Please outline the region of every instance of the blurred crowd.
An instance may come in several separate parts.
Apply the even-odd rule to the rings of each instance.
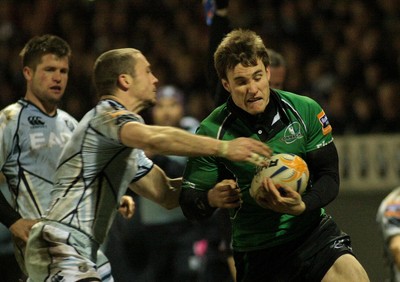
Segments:
[[[229,18],[234,27],[251,28],[262,36],[267,46],[281,53],[288,63],[288,75],[284,89],[314,98],[323,106],[337,134],[393,133],[400,132],[400,112],[397,108],[400,103],[400,4],[398,0],[356,1],[334,0],[277,0],[265,1],[231,0],[229,6]],[[132,47],[141,50],[149,60],[160,85],[173,84],[184,91],[188,114],[201,120],[215,107],[206,80],[206,67],[209,37],[202,0],[18,0],[0,0],[0,109],[25,94],[24,84],[18,55],[24,43],[32,36],[47,33],[59,35],[70,43],[73,53],[69,83],[62,107],[78,119],[97,101],[91,86],[91,72],[94,59],[105,50],[122,47]]]

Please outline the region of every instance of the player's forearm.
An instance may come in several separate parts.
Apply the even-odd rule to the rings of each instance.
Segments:
[[[13,208],[8,202],[2,192],[0,192],[0,222],[3,224],[8,228],[18,220],[22,218],[20,214],[13,209]]]
[[[184,214],[186,218],[192,221],[201,221],[208,218],[212,216],[212,215],[216,209],[210,206],[208,200],[207,192],[194,190],[195,189],[185,189],[181,191],[179,199],[179,203]]]
[[[339,192],[339,187],[340,181],[339,177],[338,158],[337,151],[335,145],[332,143],[324,147],[309,153],[307,162],[313,174],[313,179],[314,181],[313,186],[303,197],[303,201],[306,205],[306,210],[312,210],[326,206],[336,198]]]
[[[195,135],[181,129],[175,127],[159,126],[150,126],[138,123],[139,122],[130,122],[123,126],[121,130],[121,141],[126,145],[133,148],[139,148],[155,154],[172,155],[197,156],[216,155],[224,156],[224,153],[227,153],[228,145],[227,141],[222,141],[205,136]]]
[[[204,136],[196,135],[191,134],[185,131],[174,128],[164,127],[165,128],[160,128],[159,133],[152,136],[148,141],[151,146],[152,144],[152,151],[156,151],[156,153],[170,155],[170,154],[179,155],[195,156],[216,155],[221,155],[223,150],[222,145],[224,141],[218,140]]]

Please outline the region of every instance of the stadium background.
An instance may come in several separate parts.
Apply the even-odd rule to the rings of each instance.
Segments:
[[[382,256],[382,242],[375,220],[376,211],[380,202],[389,191],[400,184],[400,112],[397,108],[400,103],[399,79],[400,61],[400,5],[398,0],[356,1],[332,0],[278,0],[264,1],[230,0],[230,18],[233,26],[254,29],[262,36],[267,46],[283,54],[288,64],[288,76],[285,89],[315,98],[325,108],[339,144],[343,181],[340,196],[327,209],[353,238],[355,251],[371,276],[371,281],[383,281],[387,275]],[[188,114],[202,120],[213,108],[212,96],[207,87],[205,72],[208,52],[208,27],[205,22],[202,0],[117,0],[113,1],[63,0],[0,0],[0,108],[15,101],[26,93],[18,54],[24,43],[32,36],[47,33],[54,33],[66,39],[71,45],[73,53],[69,84],[61,107],[79,119],[97,101],[90,83],[90,75],[94,59],[105,50],[122,47],[133,47],[141,50],[151,62],[153,71],[160,81],[160,86],[166,83],[176,85],[184,91]],[[387,84],[395,95],[387,95]]]

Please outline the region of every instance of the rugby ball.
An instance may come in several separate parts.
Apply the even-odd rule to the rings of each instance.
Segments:
[[[301,194],[304,192],[307,186],[309,178],[309,172],[307,164],[302,158],[294,154],[281,153],[274,155],[270,158],[268,166],[258,167],[252,181],[250,191],[251,196],[255,195],[255,192],[259,189],[264,178],[267,177],[271,178],[277,187],[285,186],[294,190]]]

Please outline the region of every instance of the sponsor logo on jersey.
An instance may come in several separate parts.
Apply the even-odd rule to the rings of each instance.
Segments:
[[[31,146],[32,149],[37,149],[45,147],[50,148],[54,147],[55,146],[64,147],[65,143],[70,139],[71,135],[70,133],[64,133],[58,134],[51,132],[49,133],[51,134],[46,135],[42,132],[37,132],[29,134],[30,138]]]
[[[43,122],[40,116],[29,116],[28,118],[28,122],[32,125],[34,126],[32,127],[43,127],[45,124],[44,120]]]
[[[290,144],[294,142],[298,139],[302,139],[303,137],[302,133],[301,132],[301,127],[299,122],[293,122],[287,126],[284,132],[284,135],[281,140],[287,144]]]
[[[322,126],[322,131],[323,135],[326,135],[332,131],[332,128],[326,115],[324,111],[322,109],[321,112],[317,115],[318,119]]]

